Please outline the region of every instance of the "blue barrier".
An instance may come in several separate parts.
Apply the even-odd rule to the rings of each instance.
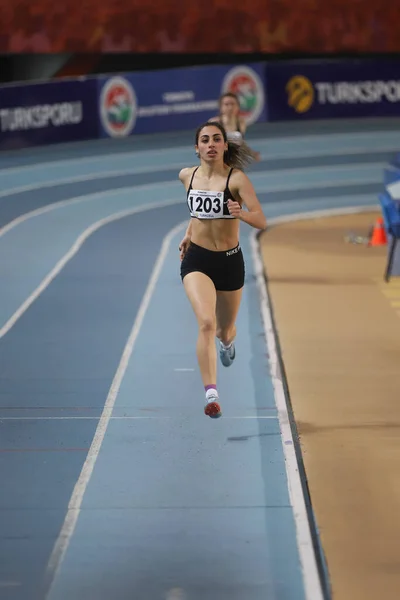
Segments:
[[[121,137],[133,134],[142,134],[192,129],[218,113],[218,98],[224,92],[231,91],[238,94],[241,106],[241,114],[249,124],[267,120],[264,92],[265,65],[259,63],[234,66],[214,66],[173,69],[160,71],[129,73],[111,77],[99,77],[98,82],[98,99],[101,137]]]
[[[179,68],[159,71],[125,73],[108,77],[104,76],[56,81],[37,84],[0,86],[0,150],[29,146],[107,137],[124,137],[135,134],[192,129],[207,119],[218,114],[218,98],[222,93],[230,91],[238,95],[241,106],[241,114],[249,124],[267,120],[265,96],[265,63]]]
[[[25,85],[16,85],[4,86],[0,88],[0,146],[2,150],[64,142],[77,141],[96,138],[98,134],[98,117],[95,109],[97,95],[96,80],[83,78]]]
[[[384,185],[386,186],[400,180],[400,166],[398,166],[394,164],[389,164],[384,170],[383,177]]]
[[[395,261],[396,250],[400,239],[400,202],[393,199],[387,191],[386,191],[378,196],[382,211],[385,227],[389,240],[389,246],[388,259],[384,277],[386,282],[388,282],[393,274],[393,269]],[[395,275],[400,275],[397,271]]]
[[[399,60],[366,60],[347,60],[317,61],[313,60],[271,64],[267,65],[266,89],[269,117],[270,121],[328,119],[343,118],[400,116],[400,95]]]
[[[0,87],[0,150],[29,146],[107,137],[125,137],[131,135],[191,129],[217,113],[219,94],[231,90],[239,95],[242,114],[249,125],[265,121],[329,119],[380,116],[387,117],[400,116],[400,81],[398,77],[400,60],[360,60],[292,61],[278,64],[265,62],[233,65],[216,65],[119,74],[115,76],[104,76]],[[390,184],[398,174],[390,169],[384,174]],[[398,154],[393,160],[394,167],[400,167],[400,159]]]

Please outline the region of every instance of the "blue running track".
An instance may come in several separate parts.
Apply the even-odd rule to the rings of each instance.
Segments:
[[[246,261],[246,285],[238,322],[237,359],[230,369],[219,368],[219,386],[224,418],[214,422],[203,415],[203,392],[195,355],[196,323],[180,282],[178,245],[188,218],[183,189],[177,177],[180,168],[195,162],[192,133],[70,144],[0,155],[0,596],[2,600],[321,600],[328,597],[308,526],[291,437],[287,435],[287,416],[273,391],[277,375],[268,360],[265,320],[266,307],[261,304],[250,228],[242,224],[241,241]],[[376,205],[385,164],[398,151],[398,123],[367,122],[253,127],[250,143],[264,157],[249,173],[269,219],[312,211]]]

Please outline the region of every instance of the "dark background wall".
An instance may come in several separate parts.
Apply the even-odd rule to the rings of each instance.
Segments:
[[[229,63],[245,60],[284,59],[296,57],[379,56],[397,55],[400,51],[400,2],[396,0],[248,0],[214,0],[206,4],[193,0],[187,0],[183,3],[172,0],[160,0],[151,4],[144,0],[83,0],[66,0],[58,4],[51,0],[36,0],[35,4],[28,0],[0,0],[0,79],[2,83],[30,79],[46,79],[50,77],[159,68],[197,64]]]

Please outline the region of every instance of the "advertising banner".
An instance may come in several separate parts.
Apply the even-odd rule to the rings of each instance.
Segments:
[[[15,85],[0,87],[0,146],[1,150],[98,138],[97,99],[97,83],[95,79],[91,80],[82,79],[61,81],[28,85]]]
[[[218,114],[218,98],[223,92],[232,91],[238,95],[241,106],[241,113],[249,124],[267,120],[264,92],[264,73],[265,67],[262,63],[233,66],[215,66],[169,69],[162,71],[139,72],[98,78],[98,111],[100,123],[100,136],[105,137],[123,137],[131,135],[193,129],[208,119]]]
[[[278,64],[268,64],[267,69],[267,89],[269,121],[370,117],[387,117],[400,115],[400,61],[387,61],[353,60],[351,61],[302,61]]]

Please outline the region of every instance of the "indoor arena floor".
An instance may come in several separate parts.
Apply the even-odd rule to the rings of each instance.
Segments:
[[[385,599],[398,600],[400,587],[400,522],[398,515],[400,500],[399,466],[400,462],[400,350],[400,280],[396,276],[387,284],[383,278],[387,257],[387,246],[370,247],[348,243],[345,239],[350,231],[365,237],[381,213],[366,213],[315,218],[280,225],[262,236],[262,250],[270,299],[283,358],[289,394],[298,432],[309,489],[329,572],[334,600],[376,600],[384,589]]]
[[[178,179],[179,168],[196,163],[192,132],[89,142],[12,152],[0,155],[0,595],[2,600],[314,600],[327,599],[326,566],[320,560],[304,500],[265,295],[260,254],[251,228],[242,224],[241,242],[246,262],[246,284],[238,320],[237,359],[230,369],[219,368],[218,381],[224,418],[213,421],[203,415],[203,390],[195,358],[196,322],[180,282],[178,245],[188,219],[184,190]],[[376,206],[385,164],[398,151],[398,121],[353,122],[254,126],[248,141],[263,157],[249,172],[270,223],[297,219],[312,211],[335,212]],[[326,455],[325,469],[336,470],[337,495],[341,493],[341,463]],[[379,464],[371,462],[371,471],[379,470]],[[280,228],[270,230],[272,241]]]

